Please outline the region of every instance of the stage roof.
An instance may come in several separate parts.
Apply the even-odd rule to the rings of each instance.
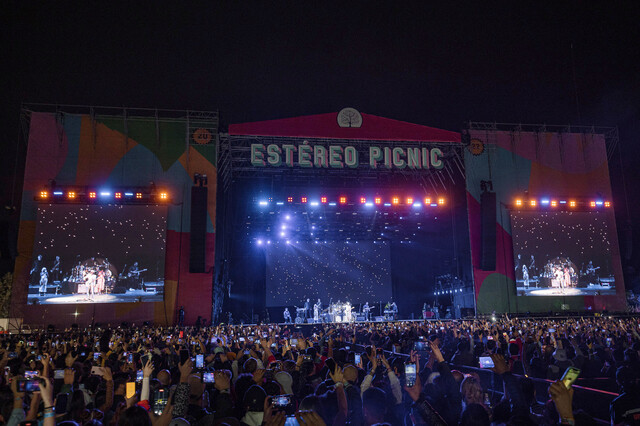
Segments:
[[[460,143],[461,138],[459,133],[382,117],[369,114],[361,113],[361,127],[341,127],[338,123],[338,113],[330,113],[264,121],[233,124],[229,126],[229,136],[259,136],[305,138],[344,139],[429,142],[441,142]]]

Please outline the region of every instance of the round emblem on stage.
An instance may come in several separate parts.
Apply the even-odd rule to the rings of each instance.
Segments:
[[[204,145],[210,143],[212,139],[212,136],[210,131],[206,129],[202,128],[197,128],[193,133],[193,139],[197,144]]]
[[[345,127],[358,128],[362,126],[362,117],[360,113],[356,109],[348,107],[343,109],[338,113],[337,118],[338,125],[341,127]]]
[[[480,139],[474,138],[472,139],[471,139],[468,147],[469,151],[474,155],[479,155],[483,153],[484,151],[484,144]]]

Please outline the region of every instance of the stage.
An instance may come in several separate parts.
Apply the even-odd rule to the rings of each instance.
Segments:
[[[145,287],[147,287],[146,291],[141,289],[128,289],[123,293],[98,294],[91,296],[83,293],[75,294],[48,294],[44,297],[37,294],[29,294],[28,301],[29,304],[83,304],[106,303],[143,302],[155,302],[162,301],[164,296],[164,286],[156,286],[149,282]]]

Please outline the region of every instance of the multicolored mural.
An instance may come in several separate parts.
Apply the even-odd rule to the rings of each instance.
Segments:
[[[30,119],[18,247],[19,255],[16,263],[12,296],[12,316],[24,318],[27,323],[53,323],[68,324],[70,318],[81,325],[96,321],[111,322],[148,320],[161,324],[173,323],[175,319],[177,307],[185,306],[186,322],[193,322],[198,315],[208,318],[211,312],[212,272],[201,274],[189,274],[189,259],[191,188],[194,173],[206,174],[208,178],[208,218],[206,238],[206,270],[213,271],[216,200],[216,159],[217,119],[189,118],[187,111],[182,118],[158,118],[150,112],[152,116],[97,115],[41,112],[28,112]],[[165,278],[165,296],[163,302],[78,305],[27,305],[28,279],[32,256],[37,208],[34,195],[48,184],[51,179],[59,185],[72,185],[102,187],[149,186],[151,182],[168,190],[171,198],[167,219]]]
[[[520,296],[516,294],[516,279],[509,206],[517,198],[527,194],[531,197],[565,197],[602,198],[611,200],[611,188],[604,135],[595,133],[532,132],[487,130],[469,130],[471,143],[465,153],[467,195],[471,248],[478,313],[503,312],[538,312],[568,310],[625,310],[625,297],[620,256],[613,208],[602,213],[608,224],[612,263],[610,267],[615,278],[615,294],[607,295],[552,296],[548,297]],[[497,198],[496,217],[496,271],[481,270],[481,181],[491,181]]]

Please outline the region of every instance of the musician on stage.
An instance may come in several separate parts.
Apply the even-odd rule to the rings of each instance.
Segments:
[[[28,285],[38,285],[41,279],[42,259],[42,255],[39,255],[34,259],[32,267],[30,271],[30,279]]]
[[[370,313],[371,309],[368,303],[369,302],[366,302],[362,309],[365,319],[365,321],[370,321]]]
[[[56,256],[53,265],[50,270],[49,273],[50,271],[51,280],[55,282],[56,281],[60,281],[61,275],[61,265],[60,256]]]
[[[98,272],[96,282],[96,289],[95,289],[98,294],[102,294],[104,292],[105,288],[105,271],[101,268]]]
[[[305,303],[304,304],[304,319],[306,319],[310,317],[310,311],[311,307],[310,304],[310,300],[311,299],[307,298]]]
[[[393,313],[393,319],[396,320],[397,320],[398,312],[398,308],[395,302],[392,301],[391,304],[391,309]]]
[[[292,323],[292,318],[290,312],[289,313],[288,307],[286,307],[283,314],[284,318],[284,322],[287,323]]]
[[[314,312],[314,322],[317,323],[319,322],[319,318],[322,307],[322,304],[320,298],[318,298],[318,300],[314,306],[313,310]]]
[[[48,275],[47,268],[43,267],[40,272],[40,280],[39,295],[42,296],[46,296],[48,280]]]

